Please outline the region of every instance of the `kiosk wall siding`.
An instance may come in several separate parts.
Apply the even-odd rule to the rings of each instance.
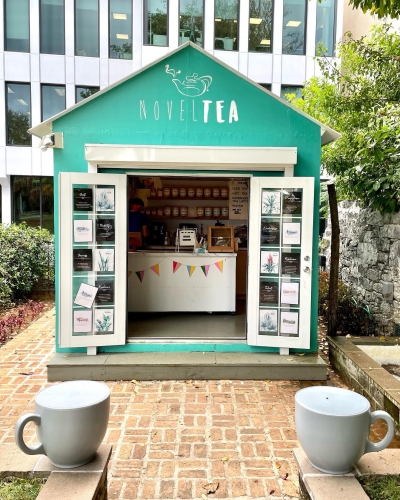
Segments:
[[[64,149],[54,149],[55,217],[55,242],[58,250],[58,172],[87,172],[88,166],[84,156],[85,144],[116,144],[201,146],[280,147],[297,147],[298,161],[294,169],[294,177],[315,177],[315,200],[319,200],[319,180],[321,137],[320,127],[310,120],[216,62],[192,48],[188,47],[64,115],[53,122],[53,131],[63,132]],[[187,97],[181,94],[172,80],[171,74],[166,73],[166,63],[176,71],[181,70],[178,79],[194,73],[212,76],[212,83],[204,94],[196,97]],[[318,278],[316,270],[313,277],[311,340],[311,351],[317,351],[317,312]],[[239,351],[276,350],[265,348],[255,348],[240,344],[231,345],[221,344],[199,344],[198,350],[234,350]],[[318,202],[314,209],[314,245],[313,268],[318,270]],[[166,350],[166,344],[154,344],[147,346],[124,345],[121,350]],[[182,351],[187,344],[171,344],[167,348]],[[204,100],[211,101],[207,118],[205,122]],[[254,172],[256,176],[274,175],[270,172]],[[237,116],[231,108],[232,100],[235,104]],[[190,350],[196,350],[196,345],[190,344]],[[181,176],[192,171],[180,171]],[[117,169],[114,173],[122,173],[123,169]],[[229,175],[229,171],[222,171],[222,175]],[[58,269],[55,277],[58,284]],[[218,118],[226,121],[218,123]],[[99,350],[107,352],[107,347]]]

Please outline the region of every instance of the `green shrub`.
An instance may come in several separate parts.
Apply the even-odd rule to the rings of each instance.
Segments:
[[[374,317],[369,308],[369,306],[357,301],[351,288],[339,279],[338,284],[338,299],[337,322],[337,328],[338,334],[349,334],[359,336],[363,336],[371,335],[376,333],[376,325]],[[319,272],[319,294],[318,311],[319,315],[327,318],[328,314],[329,272]]]
[[[44,280],[51,284],[54,283],[54,246],[53,237],[46,229],[34,228],[29,227],[24,224],[19,225],[13,224],[11,225],[0,225],[0,307],[9,305],[14,299],[18,299],[24,297],[30,293],[39,280]]]

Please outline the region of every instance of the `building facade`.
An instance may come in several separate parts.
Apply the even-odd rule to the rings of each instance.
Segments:
[[[340,0],[254,0],[1,0],[0,23],[4,28],[4,36],[0,41],[0,155],[1,219],[3,223],[26,221],[28,225],[45,227],[53,232],[53,150],[42,153],[39,138],[30,136],[26,130],[158,59],[190,40],[229,66],[280,96],[298,91],[306,80],[319,71],[315,56],[321,44],[329,56],[333,56],[334,46],[342,35],[343,4]]]

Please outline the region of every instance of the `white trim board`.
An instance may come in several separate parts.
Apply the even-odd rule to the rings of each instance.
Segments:
[[[103,165],[116,168],[123,165],[128,168],[157,169],[169,169],[174,168],[180,170],[190,167],[198,167],[202,170],[213,170],[217,168],[223,170],[272,171],[285,171],[293,168],[297,161],[297,148],[290,147],[286,148],[260,147],[249,148],[231,147],[214,147],[204,146],[200,147],[141,145],[123,145],[85,144],[85,160],[92,164]]]

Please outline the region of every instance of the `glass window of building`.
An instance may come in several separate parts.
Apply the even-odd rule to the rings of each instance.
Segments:
[[[323,54],[327,56],[334,56],[335,38],[336,5],[335,0],[322,0],[321,3],[317,2],[317,12],[316,35],[316,55]]]
[[[304,55],[306,46],[305,33],[306,35],[306,20],[307,0],[284,0],[283,15],[284,13],[283,26],[283,38],[282,53],[285,54]]]
[[[0,184],[0,223],[2,223],[2,187]]]
[[[238,38],[239,10],[239,0],[215,0],[214,46],[215,50],[229,50],[234,51],[238,50],[239,39]]]
[[[271,91],[272,86],[273,85],[264,83],[260,83],[258,84],[266,89],[266,90]]]
[[[132,0],[110,0],[109,5],[109,25],[110,29],[109,34],[109,57],[118,59],[132,59]]]
[[[48,54],[65,54],[65,29],[64,0],[40,0],[40,52]]]
[[[168,46],[168,0],[144,0],[144,45]]]
[[[76,86],[75,93],[76,93],[75,98],[76,103],[77,103],[85,99],[98,92],[101,89],[98,87],[92,87]]]
[[[11,176],[12,202],[12,221],[18,224],[24,222],[29,226],[34,227],[41,227],[47,229],[54,234],[54,206],[53,177]]]
[[[42,121],[46,120],[64,110],[66,106],[65,95],[65,86],[63,85],[59,86],[55,85],[41,85],[41,94],[42,99],[41,101],[42,107],[41,111],[42,117]]]
[[[31,125],[31,91],[29,83],[6,83],[6,90],[7,112],[6,120],[7,132],[7,145],[27,146],[31,146],[31,136],[27,131]]]
[[[99,9],[98,0],[75,0],[75,56],[99,57]]]
[[[302,91],[303,87],[301,86],[292,86],[282,85],[281,88],[281,92],[280,97],[286,100],[288,100],[288,95],[290,95],[294,94],[296,98],[301,98],[302,96]]]
[[[249,52],[261,52],[272,53],[273,14],[273,4],[272,0],[250,0],[249,35],[249,46],[248,48]]]
[[[30,52],[30,47],[29,38],[30,34],[29,25],[29,0],[5,0],[5,51],[26,52]]]
[[[204,30],[204,4],[203,0],[180,0],[180,15],[179,38],[179,43],[180,45],[189,41],[193,42],[203,48]]]

